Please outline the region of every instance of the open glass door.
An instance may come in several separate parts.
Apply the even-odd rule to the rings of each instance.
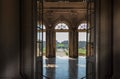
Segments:
[[[36,61],[36,79],[42,79],[43,77],[43,0],[37,0],[37,17],[36,15],[37,19],[37,30],[36,28],[37,32],[37,48]]]
[[[86,79],[95,79],[95,75],[97,74],[95,74],[96,68],[96,55],[95,50],[96,44],[95,35],[96,37],[95,33],[96,35],[95,21],[95,0],[88,0],[87,5],[87,40],[86,44],[87,48],[86,46],[87,51],[86,54],[87,52],[86,57]]]

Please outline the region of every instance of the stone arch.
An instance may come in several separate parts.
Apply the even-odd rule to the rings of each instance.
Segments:
[[[86,25],[90,24],[86,21],[80,21],[77,25],[77,30],[81,24],[88,24]]]
[[[79,24],[78,29],[79,30],[86,30],[87,28],[87,23],[84,22],[84,23]]]
[[[70,30],[71,26],[71,22],[63,16],[61,16],[55,20],[53,24],[54,28],[53,26],[54,29],[56,25],[60,23],[65,23],[68,27]]]
[[[67,24],[63,22],[59,23],[55,26],[55,28],[53,29],[58,30],[62,30],[60,29],[64,30],[68,30],[69,28]]]

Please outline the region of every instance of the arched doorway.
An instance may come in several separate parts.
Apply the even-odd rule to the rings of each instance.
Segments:
[[[69,31],[68,33],[69,30],[68,25],[62,22],[60,23],[58,23],[55,27],[55,37],[56,41],[55,45],[56,49],[56,56],[69,56],[69,39],[68,41],[69,37]]]
[[[81,61],[82,67],[83,68],[80,68],[81,73],[82,71],[83,76],[86,75],[86,68],[87,70],[86,65],[86,46],[87,32],[87,24],[88,23],[85,22],[81,23],[78,27],[78,56],[80,63]]]
[[[49,38],[48,39],[48,45],[50,46],[48,46],[50,50],[48,50],[48,57],[55,57],[54,54],[55,53],[54,50],[56,47],[57,46],[54,47],[55,44],[56,46],[56,36],[57,36],[56,33],[58,32],[62,33],[64,32],[68,32],[69,30],[70,29],[64,29],[64,26],[62,25],[66,24],[62,22],[60,23],[59,23],[55,26],[59,25],[59,26],[56,30],[56,27],[54,28],[55,30],[55,34],[53,29],[51,29],[52,27],[50,29],[47,29],[48,33],[47,34]],[[62,18],[63,20],[64,18],[65,17],[70,17],[72,18],[68,18],[72,20],[69,21],[75,23],[80,21],[85,18],[82,17],[83,18],[79,18],[76,14],[80,15],[80,16],[82,15],[78,13],[74,13],[74,11],[71,11],[66,13],[65,10],[65,8],[63,8],[62,13],[61,15],[61,12],[60,11],[56,12],[56,11],[46,11],[46,14],[44,14],[46,19],[48,19],[48,21],[51,21],[47,23],[54,23],[54,21],[58,18],[56,17],[60,17],[58,15],[59,12],[61,16],[63,14],[63,11],[65,13]],[[71,56],[69,57],[73,57],[75,58],[79,55],[75,54],[77,53],[76,51],[78,50],[75,50],[79,47],[77,47],[78,43],[76,42],[77,38],[77,32],[76,28],[74,29],[75,28],[71,29],[70,30],[70,32],[68,36],[71,35],[69,36],[73,38],[69,38],[70,40],[69,39],[70,43],[70,54]],[[55,76],[54,72],[55,72],[54,70],[59,69],[55,67],[62,67],[60,66],[55,65],[54,66],[55,62],[59,63],[56,61],[52,63],[51,64],[51,60],[48,64],[48,61],[51,59],[45,59],[48,60],[46,66],[45,65],[46,69],[50,68],[51,69],[49,70],[54,69],[53,72],[50,71],[48,74],[50,73],[54,74],[51,76]],[[86,13],[86,9],[83,11],[85,11],[85,15],[87,14],[87,19],[89,20],[90,18],[90,21],[88,22],[92,22],[91,18],[92,19],[90,14],[94,12],[91,11],[93,11],[92,7],[92,3],[90,3],[90,9],[89,6],[89,5],[88,2],[85,8],[88,8],[87,10],[91,12]],[[88,77],[90,74],[90,78],[92,79],[96,79],[95,78],[91,78],[91,69],[93,69],[93,67],[95,68],[93,65],[94,61],[91,66],[91,61],[89,64],[87,61],[88,65],[86,68],[88,69],[87,74],[82,75],[86,77],[82,77],[84,78]],[[80,69],[78,68],[77,70],[77,68],[78,67],[82,67],[84,66],[80,64],[78,64],[78,60],[76,63],[76,65],[77,67],[74,66],[75,70],[76,69],[75,72],[78,72],[76,71]],[[59,45],[61,49],[62,45],[63,46],[65,45],[61,44],[61,41]],[[54,13],[58,13],[56,14],[57,16],[54,16]],[[71,71],[70,69],[74,69],[70,67],[69,69]],[[56,6],[55,10],[58,8]],[[71,63],[71,60],[68,62]],[[72,64],[68,65],[71,66],[72,66]],[[92,43],[90,42],[90,44],[94,44]],[[91,30],[92,25],[90,28]],[[95,70],[92,70],[92,71],[93,72]],[[65,66],[67,67],[66,69],[69,67]],[[48,69],[47,73],[49,71]],[[70,75],[72,74],[70,73],[69,73]],[[68,4],[71,2],[67,3]],[[72,8],[71,4],[70,5]],[[77,5],[76,3],[75,6]],[[69,7],[66,7],[66,9],[67,8]],[[84,12],[79,12],[82,13]],[[86,16],[84,16],[85,17],[86,19]],[[63,67],[63,62],[62,65]],[[62,73],[64,72],[63,70]],[[74,79],[76,78],[71,78]],[[74,9],[73,7],[72,9]],[[69,12],[73,12],[71,13]],[[70,15],[72,14],[72,16]],[[48,18],[47,16],[48,14]],[[71,17],[73,16],[73,18]],[[50,25],[52,26],[52,24]],[[82,30],[84,30],[83,28]],[[74,62],[73,60],[72,62]],[[53,77],[51,78],[53,79]],[[81,78],[80,76],[79,78]],[[83,7],[82,8],[83,10]],[[77,9],[78,11],[78,8]],[[80,71],[81,73],[81,70]]]
[[[86,31],[87,27],[87,23],[81,23],[78,27],[78,55],[81,56],[86,56],[86,38],[87,40],[86,36],[87,37],[86,33],[87,35],[87,29]]]

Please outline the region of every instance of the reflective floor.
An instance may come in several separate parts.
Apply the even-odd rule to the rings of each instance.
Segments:
[[[62,57],[58,56],[55,58],[47,58],[43,57],[44,59],[43,65],[44,63],[43,68],[43,75],[44,75],[50,78],[51,79],[80,79],[86,75],[86,58],[82,56],[79,56],[79,58],[70,58],[66,56]]]

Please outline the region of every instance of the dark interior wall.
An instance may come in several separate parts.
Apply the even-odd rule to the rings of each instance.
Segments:
[[[34,61],[34,56],[35,56],[33,52],[34,51],[33,38],[33,18],[33,5],[32,1],[34,0],[0,0],[0,79],[17,79],[21,78],[21,75],[24,76],[25,78],[26,79],[34,79],[33,77],[34,73],[34,69],[35,65],[33,61]],[[21,73],[20,75],[20,71]]]
[[[120,79],[120,0],[112,0],[114,1],[114,5],[113,18],[114,22],[113,20],[114,24],[114,30],[113,28],[114,36],[114,41],[113,39],[114,43],[114,56],[113,54],[114,58],[114,64],[113,62],[114,66],[114,75],[113,79]]]
[[[32,1],[34,0],[20,0],[22,1],[21,4],[21,71],[25,78],[26,79],[35,79],[33,78],[34,72],[34,55],[35,57],[34,53],[33,37],[34,36],[33,31],[34,30],[33,25],[33,5]]]
[[[19,79],[19,74],[20,70],[18,69],[20,69],[19,64],[20,64],[19,60],[20,48],[20,29],[19,31],[20,25],[20,18],[19,5],[19,1],[21,0],[0,0],[0,79]]]
[[[112,39],[111,41],[112,35],[111,36],[112,30],[111,32],[112,24],[112,19],[111,8],[112,10],[111,6],[112,8],[111,4],[111,0],[97,0],[99,5],[95,5],[98,7],[96,7],[97,11],[97,15],[96,17],[97,23],[96,21],[97,25],[97,49],[98,49],[97,52],[97,68],[98,68],[97,72],[98,72],[97,76],[99,76],[96,78],[101,79],[110,79],[110,77],[112,73],[112,60],[111,62],[112,56],[112,52],[113,54],[112,49]]]

